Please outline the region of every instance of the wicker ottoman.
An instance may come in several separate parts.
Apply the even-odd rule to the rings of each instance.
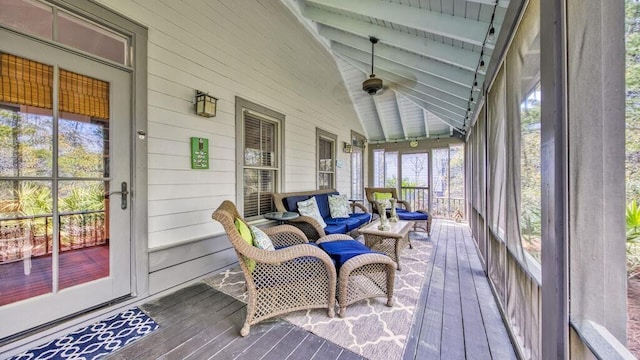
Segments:
[[[322,248],[322,243],[337,241],[354,241],[363,246],[362,253],[353,256],[349,258],[341,264],[337,261],[335,266],[339,267],[338,272],[337,293],[340,317],[344,317],[346,312],[346,307],[355,302],[369,298],[378,297],[383,297],[387,298],[386,306],[393,307],[393,293],[396,267],[397,265],[389,256],[369,250],[368,248],[347,235],[337,234],[325,236],[316,242]],[[329,254],[334,260],[338,259],[330,253]]]

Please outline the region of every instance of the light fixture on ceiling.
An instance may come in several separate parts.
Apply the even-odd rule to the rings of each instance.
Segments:
[[[491,43],[495,41],[495,29],[492,24],[489,30],[488,37],[487,36],[487,41]]]
[[[374,95],[383,88],[383,83],[381,79],[375,77],[374,70],[374,46],[379,40],[375,37],[370,35],[369,39],[371,43],[371,73],[368,79],[365,80],[362,85],[362,89],[370,95]]]
[[[484,60],[481,60],[479,66],[479,70],[483,70],[481,71],[485,70],[485,64]]]

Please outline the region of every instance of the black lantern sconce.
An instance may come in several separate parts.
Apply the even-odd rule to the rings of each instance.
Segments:
[[[197,115],[205,117],[215,117],[216,113],[217,98],[216,98],[198,90],[196,90],[195,106]]]

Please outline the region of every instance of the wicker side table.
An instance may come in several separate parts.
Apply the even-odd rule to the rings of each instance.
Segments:
[[[373,250],[385,253],[395,261],[398,265],[397,269],[401,271],[400,258],[401,251],[408,245],[412,249],[409,237],[409,232],[414,226],[413,221],[398,221],[394,223],[389,222],[389,230],[379,230],[378,227],[381,221],[377,220],[359,230],[364,237],[365,245]]]

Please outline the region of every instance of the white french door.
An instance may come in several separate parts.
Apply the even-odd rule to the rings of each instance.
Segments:
[[[131,290],[131,211],[129,191],[131,182],[131,73],[124,69],[102,63],[85,56],[0,28],[0,143],[0,287],[0,339],[85,310],[129,294]]]

